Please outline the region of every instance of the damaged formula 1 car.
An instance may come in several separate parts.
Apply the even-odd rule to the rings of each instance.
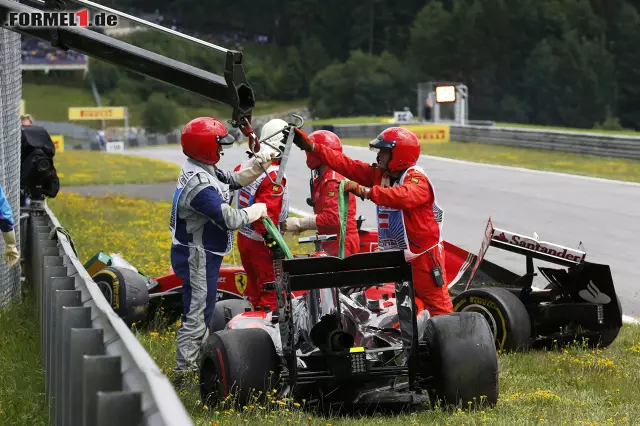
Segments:
[[[572,249],[495,228],[489,219],[479,254],[475,255],[449,242],[444,241],[446,278],[456,312],[479,312],[486,318],[494,336],[497,349],[506,351],[523,350],[586,338],[590,344],[605,347],[614,341],[622,325],[622,311],[608,266],[585,261],[585,251]],[[182,311],[181,280],[171,272],[163,277],[150,278],[138,273],[135,268],[119,257],[99,253],[84,266],[100,286],[114,309],[127,323],[142,322],[153,317],[159,306],[164,306],[165,315],[177,319]],[[243,296],[246,285],[246,276],[241,266],[223,265],[220,272],[217,302],[212,321],[212,328],[219,331],[235,316],[248,310],[263,311],[272,307],[252,307]],[[360,304],[366,308],[372,317],[391,314],[398,321],[395,311],[395,283],[369,287],[361,296]],[[490,246],[523,256],[527,272],[523,275],[517,274],[483,258]],[[363,219],[359,219],[360,253],[377,251],[377,230],[362,229]],[[298,239],[300,243],[316,243],[316,253],[321,256],[320,242],[338,237],[320,235]],[[554,268],[538,266],[540,276],[534,271],[534,260],[553,264]]]
[[[454,310],[460,312],[479,312],[488,320],[496,340],[497,348],[504,350],[525,350],[531,347],[548,347],[584,339],[589,346],[607,347],[615,340],[622,326],[622,308],[616,292],[609,266],[586,261],[586,252],[539,240],[537,236],[529,237],[494,227],[489,218],[479,255],[469,255],[464,267],[458,270],[458,278],[448,287],[453,298]],[[524,256],[526,264],[526,274],[518,275],[483,258],[490,246]],[[553,265],[537,267],[543,285],[533,286],[538,275],[534,268],[534,259]]]
[[[490,328],[482,315],[476,312],[462,312],[433,317],[416,302],[410,266],[401,250],[355,254],[343,259],[321,255],[310,255],[274,262],[276,282],[266,285],[276,290],[278,308],[271,312],[251,311],[238,314],[227,323],[224,330],[212,332],[203,343],[199,365],[201,400],[211,407],[231,394],[240,405],[250,404],[253,396],[268,394],[273,389],[279,389],[278,398],[290,398],[326,409],[396,409],[425,407],[427,402],[439,402],[446,406],[494,406],[498,397],[498,373],[497,354]],[[398,304],[391,300],[386,313],[375,314],[364,305],[366,288],[393,281]]]

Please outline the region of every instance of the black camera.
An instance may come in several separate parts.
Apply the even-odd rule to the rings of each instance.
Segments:
[[[40,126],[31,125],[29,126],[23,126],[21,138],[21,174],[20,179],[21,201],[21,206],[25,206],[27,199],[34,201],[43,201],[44,197],[55,198],[59,190],[59,179],[54,164],[53,159],[55,155],[55,146],[47,130]]]

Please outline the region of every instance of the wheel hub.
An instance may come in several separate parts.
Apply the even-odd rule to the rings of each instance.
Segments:
[[[103,281],[101,281],[96,283],[98,287],[107,301],[110,305],[113,305],[113,292],[111,286],[107,283]]]

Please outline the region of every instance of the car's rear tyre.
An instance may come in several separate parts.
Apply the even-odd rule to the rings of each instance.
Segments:
[[[130,326],[134,323],[143,321],[147,318],[149,305],[149,295],[147,287],[147,282],[144,277],[132,270],[125,268],[120,268],[109,266],[100,270],[92,277],[93,281],[97,284],[107,301],[118,316],[122,318],[125,323]]]
[[[486,319],[494,337],[496,348],[500,351],[527,351],[531,346],[531,323],[529,315],[524,305],[517,296],[508,290],[496,287],[488,287],[466,290],[453,299],[454,312],[478,312]]]
[[[211,334],[202,345],[199,366],[199,378],[201,401],[206,405],[212,407],[232,394],[230,399],[241,407],[254,401],[254,396],[259,400],[279,384],[280,362],[270,335],[264,330],[257,328],[226,330]]]
[[[492,334],[487,322],[481,314],[474,312],[463,312],[435,316],[428,320],[424,334],[428,347],[428,364],[421,366],[425,373],[434,377],[427,389],[433,406],[439,404],[447,408],[469,408],[492,407],[497,403],[499,388],[498,363],[497,353]]]
[[[209,326],[211,333],[224,330],[227,323],[235,316],[244,312],[247,308],[252,310],[253,308],[250,302],[246,300],[233,300],[229,299],[227,300],[223,300],[216,302]]]

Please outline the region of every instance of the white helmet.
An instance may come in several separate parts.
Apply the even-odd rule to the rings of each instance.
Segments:
[[[289,126],[287,122],[281,119],[272,119],[265,124],[262,128],[260,136],[260,141],[262,142],[264,138],[277,132],[287,126]],[[286,144],[285,134],[281,132],[266,140],[270,144],[278,148],[281,156],[284,151]],[[268,145],[261,143],[261,152],[269,153],[278,152]]]

